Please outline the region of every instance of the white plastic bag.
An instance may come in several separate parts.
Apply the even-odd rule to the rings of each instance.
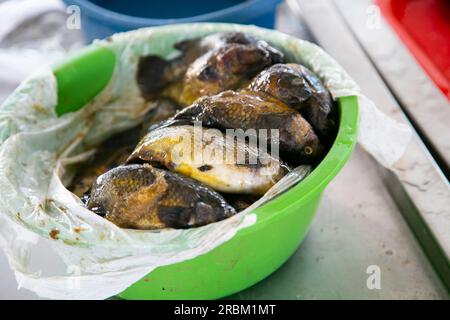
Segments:
[[[319,75],[334,96],[358,95],[361,109],[360,132],[360,143],[379,160],[387,166],[392,165],[404,152],[411,133],[405,127],[392,121],[361,95],[357,86],[335,61],[315,45],[275,32],[254,27],[222,24],[193,24],[144,29],[113,36],[110,40],[96,43],[111,49],[117,54],[117,66],[108,85],[98,96],[79,111],[58,118],[53,110],[56,104],[56,84],[51,70],[44,70],[25,81],[0,108],[0,222],[0,245],[7,255],[20,285],[44,297],[68,299],[103,299],[119,293],[157,267],[190,259],[209,251],[233,237],[237,231],[255,223],[256,218],[251,209],[301,180],[308,172],[307,168],[299,167],[280,181],[254,206],[228,219],[202,227],[186,230],[137,231],[121,229],[86,209],[78,198],[65,188],[62,181],[71,176],[63,165],[83,158],[86,145],[100,142],[115,133],[136,125],[150,106],[140,96],[135,77],[138,57],[150,53],[168,57],[175,53],[172,44],[179,40],[221,31],[242,31],[263,39],[285,52],[288,60],[303,63]],[[45,267],[35,268],[30,259],[38,242],[43,242],[61,257],[48,260]]]

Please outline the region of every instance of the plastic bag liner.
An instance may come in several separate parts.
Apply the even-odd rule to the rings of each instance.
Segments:
[[[285,52],[288,60],[306,65],[319,76],[335,98],[341,96],[358,95],[361,116],[359,143],[388,168],[403,154],[411,134],[406,127],[395,122],[379,111],[368,99],[361,95],[356,84],[337,63],[316,45],[276,32],[253,27],[224,24],[189,24],[144,29],[116,35],[109,39],[96,44],[114,50],[117,60],[114,73],[107,87],[92,101],[76,112],[57,117],[54,110],[57,103],[56,83],[52,70],[43,70],[24,81],[2,106],[0,113],[0,245],[6,254],[20,286],[35,292],[41,297],[63,299],[103,299],[119,293],[157,267],[187,260],[206,253],[230,239],[241,229],[254,224],[256,219],[253,209],[297,183],[307,175],[309,167],[298,167],[280,181],[260,200],[249,208],[228,219],[201,227],[185,230],[142,231],[122,229],[86,209],[78,198],[65,188],[74,173],[71,164],[82,161],[89,155],[89,147],[101,142],[113,134],[137,125],[152,105],[141,99],[135,79],[137,64],[140,55],[156,54],[169,58],[177,54],[172,45],[177,41],[220,31],[242,31],[263,39]]]

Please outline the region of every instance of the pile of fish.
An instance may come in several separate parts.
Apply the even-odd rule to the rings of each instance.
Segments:
[[[96,157],[85,164],[73,183],[72,191],[83,199],[89,209],[121,227],[137,229],[187,228],[203,225],[224,219],[247,207],[276,183],[294,166],[301,164],[318,164],[334,140],[337,126],[337,115],[330,95],[315,74],[302,65],[285,62],[283,53],[266,42],[240,32],[226,32],[178,42],[174,46],[181,54],[170,61],[154,55],[141,57],[136,77],[142,96],[149,101],[154,101],[156,106],[145,118],[142,126],[114,137],[99,147]],[[244,139],[228,134],[230,129],[247,133]],[[252,131],[259,142],[252,144]],[[267,134],[275,129],[277,134]]]

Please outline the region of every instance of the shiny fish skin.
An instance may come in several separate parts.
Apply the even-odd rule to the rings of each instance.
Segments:
[[[277,159],[233,137],[227,137],[218,130],[201,130],[202,137],[195,143],[195,131],[194,126],[185,125],[181,126],[162,127],[149,132],[141,141],[131,155],[127,162],[143,161],[164,166],[170,170],[190,177],[220,192],[262,195],[288,172],[288,168]],[[236,155],[239,150],[245,163],[239,163]],[[259,160],[249,164],[250,154],[255,156],[251,159]],[[227,158],[227,146],[231,156]]]
[[[209,51],[227,44],[240,44],[244,45],[249,44],[255,44],[257,43],[269,50],[275,60],[280,61],[284,59],[283,54],[278,50],[267,44],[267,42],[258,39],[250,35],[240,32],[219,32],[207,36],[184,40],[176,43],[173,47],[183,52],[184,55],[190,55],[191,59],[188,60],[191,62],[201,55]]]
[[[203,37],[199,37],[191,39],[182,40],[174,44],[174,48],[180,50],[182,53],[181,57],[184,59],[185,65],[187,65],[191,63],[200,56],[210,50],[213,50],[222,46],[226,44],[249,44],[258,42],[259,40],[249,35],[239,32],[221,32],[208,35]]]
[[[179,105],[170,100],[166,99],[159,99],[154,103],[154,107],[145,115],[142,125],[141,133],[141,137],[143,136],[156,125],[174,116],[178,110],[182,109]]]
[[[279,55],[273,56],[265,44],[259,42],[254,44],[227,44],[217,49],[208,52],[193,62],[187,70],[181,86],[181,92],[179,98],[172,97],[182,105],[189,105],[202,96],[212,95],[230,89],[235,89],[247,82],[259,72],[265,68],[279,61]]]
[[[238,32],[222,32],[198,38],[184,40],[179,42],[173,47],[181,51],[180,56],[171,60],[167,60],[155,55],[149,55],[141,57],[138,63],[138,67],[136,77],[142,96],[148,100],[153,100],[160,96],[165,96],[171,98],[180,103],[181,101],[179,95],[183,89],[181,83],[188,69],[194,61],[206,54],[211,56],[210,52],[231,44],[236,44],[240,48],[249,46],[253,47],[257,47],[271,57],[273,62],[270,64],[282,62],[284,58],[282,53],[276,49],[268,45],[265,41],[259,40],[251,36]],[[188,96],[187,91],[184,96]]]
[[[168,228],[187,228],[200,226],[227,218],[235,214],[235,209],[226,203],[223,197],[211,189],[193,180],[171,172],[154,168],[148,164],[136,164],[116,167],[99,177],[93,187],[88,204],[88,208],[120,227],[146,230]]]
[[[140,125],[133,128],[116,134],[109,138],[99,146],[97,147],[94,155],[86,161],[78,168],[76,177],[74,178],[69,187],[72,192],[79,197],[84,196],[90,189],[98,176],[112,168],[125,163],[129,155],[139,141],[142,135]]]
[[[155,100],[169,84],[179,82],[184,76],[190,64],[207,52],[220,47],[228,43],[236,43],[247,44],[256,40],[242,33],[236,32],[224,32],[197,38],[184,40],[174,44],[174,48],[182,52],[179,57],[170,60],[166,60],[158,55],[148,55],[139,58],[138,67],[136,78],[143,97],[148,100]]]
[[[328,137],[335,132],[337,120],[337,115],[329,92],[323,85],[316,75],[307,68],[301,65],[292,63],[290,64],[276,64],[263,71],[253,79],[249,86],[249,90],[264,92],[281,101],[300,112],[313,127],[321,137]]]
[[[167,125],[186,124],[201,121],[203,126],[216,128],[224,130],[228,128],[245,130],[252,129],[279,129],[279,151],[296,160],[304,162],[312,162],[322,155],[323,147],[312,127],[299,113],[282,102],[264,93],[244,90],[239,92],[231,91],[226,91],[214,96],[200,98],[192,105],[178,112],[172,119],[168,121]],[[268,139],[268,145],[272,142]]]
[[[252,205],[252,204],[258,200],[258,197],[250,195],[240,194],[224,194],[224,196],[227,202],[231,205],[239,212],[240,212],[246,209]]]
[[[98,176],[104,173],[114,167],[124,164],[127,159],[139,141],[148,131],[150,127],[173,116],[180,107],[169,100],[158,100],[150,111],[144,116],[144,120],[141,125],[117,134],[111,137],[98,147],[93,157],[81,165],[75,178],[69,187],[72,192],[79,197],[83,197],[90,189]]]
[[[92,160],[87,162],[80,167],[80,172],[76,177],[69,187],[72,192],[79,197],[83,197],[90,189],[98,176],[106,172],[112,168],[122,164],[126,161],[128,156],[132,150],[132,146],[124,148],[119,148],[113,152],[110,150],[105,150],[101,148],[97,151]]]

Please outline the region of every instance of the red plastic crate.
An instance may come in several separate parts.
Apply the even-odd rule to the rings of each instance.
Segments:
[[[375,0],[375,2],[380,8],[383,15],[392,26],[403,42],[409,49],[427,73],[450,101],[450,0]]]

